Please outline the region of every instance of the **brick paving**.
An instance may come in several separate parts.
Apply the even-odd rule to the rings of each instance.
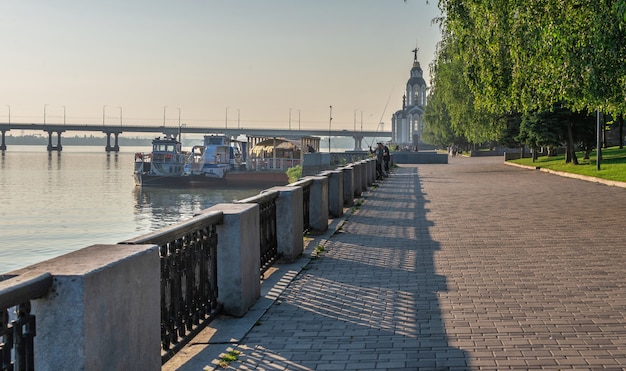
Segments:
[[[623,226],[626,221],[626,189],[504,165],[501,158],[475,158],[453,157],[448,165],[414,165],[401,167],[365,197],[362,206],[349,216],[340,230],[324,242],[325,251],[298,274],[245,337],[230,347],[242,353],[227,369],[254,370],[436,370],[575,369],[579,370],[626,369],[626,240]],[[205,360],[210,369],[216,360]]]

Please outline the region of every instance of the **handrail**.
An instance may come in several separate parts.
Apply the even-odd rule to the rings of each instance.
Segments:
[[[223,212],[219,211],[205,213],[196,215],[190,219],[147,234],[120,242],[120,244],[153,244],[162,245],[186,235],[187,234],[196,230],[207,224],[222,224],[223,220]]]
[[[8,308],[20,304],[24,302],[44,296],[49,290],[52,285],[53,281],[52,275],[49,272],[35,276],[27,274],[16,276],[0,281],[0,308]]]
[[[44,296],[48,293],[53,283],[53,276],[49,273],[37,275],[28,274],[13,276],[1,276],[5,280],[0,281],[0,370],[34,370],[34,338],[36,334],[36,318],[31,312],[31,300]],[[8,310],[15,306],[15,317],[11,318]]]
[[[279,191],[262,191],[262,192],[256,195],[249,197],[245,199],[239,200],[233,202],[239,204],[244,203],[259,203],[268,202],[276,199],[279,195]]]

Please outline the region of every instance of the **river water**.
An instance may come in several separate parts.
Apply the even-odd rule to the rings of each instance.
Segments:
[[[130,238],[139,236],[189,218],[204,209],[216,204],[245,198],[259,193],[260,188],[238,189],[154,189],[135,187],[132,176],[134,152],[149,151],[149,147],[131,147],[121,148],[119,153],[107,154],[102,146],[64,146],[62,152],[48,152],[44,146],[13,146],[0,153],[0,274],[95,244],[114,244]]]

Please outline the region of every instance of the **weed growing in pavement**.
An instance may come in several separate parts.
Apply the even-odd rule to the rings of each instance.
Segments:
[[[228,368],[230,365],[230,363],[234,362],[239,360],[239,355],[242,353],[238,350],[234,350],[236,349],[229,348],[225,354],[221,354],[220,358],[218,360],[217,365],[222,368]],[[203,370],[207,371],[211,369],[209,366],[205,366]]]

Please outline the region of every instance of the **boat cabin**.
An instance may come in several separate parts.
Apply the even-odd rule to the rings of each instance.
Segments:
[[[248,149],[246,164],[247,170],[269,170],[284,171],[292,167],[302,164],[303,153],[306,153],[319,151],[319,138],[311,137],[305,137],[298,139],[293,139],[278,137],[248,137]]]

